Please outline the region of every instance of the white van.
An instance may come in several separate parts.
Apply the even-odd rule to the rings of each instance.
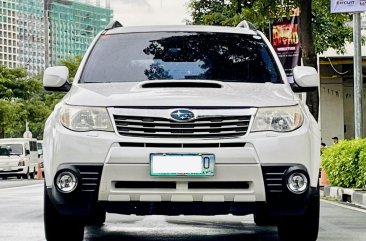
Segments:
[[[39,162],[42,173],[42,177],[43,176],[44,168],[43,150],[43,141],[41,140],[37,140],[37,146],[39,161],[37,162]]]
[[[19,179],[22,178],[27,179],[31,178],[33,179],[37,170],[38,157],[37,146],[37,140],[32,138],[11,138],[7,139],[0,139],[0,177],[4,179],[10,176],[15,176]]]

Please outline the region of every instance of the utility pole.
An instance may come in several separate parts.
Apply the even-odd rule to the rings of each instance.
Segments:
[[[362,64],[361,41],[361,15],[358,11],[357,13],[353,13],[353,25],[354,59],[354,109],[355,131],[355,138],[363,138],[363,115],[362,111],[363,87]]]

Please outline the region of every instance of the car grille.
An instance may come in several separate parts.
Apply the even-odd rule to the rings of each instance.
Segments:
[[[133,116],[114,115],[114,118],[118,133],[125,136],[165,138],[199,138],[232,137],[246,135],[251,117],[250,115],[240,116],[219,116],[198,118],[192,121],[186,122],[177,122],[166,118]]]

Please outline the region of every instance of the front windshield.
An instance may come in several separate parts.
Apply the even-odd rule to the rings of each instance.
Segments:
[[[21,144],[0,144],[0,156],[20,155],[24,154],[23,153],[23,145]]]
[[[135,82],[147,80],[184,80],[188,79],[203,80],[216,80],[230,82],[239,82],[262,83],[268,82],[277,83],[283,83],[272,56],[261,38],[256,35],[250,35],[227,33],[189,32],[153,32],[151,33],[135,33],[108,35],[101,36],[89,57],[80,81],[82,83],[117,82]]]

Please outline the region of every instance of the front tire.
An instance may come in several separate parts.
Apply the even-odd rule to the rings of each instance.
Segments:
[[[86,222],[87,225],[92,225],[101,226],[105,223],[106,219],[106,212],[102,206],[101,205],[97,205],[94,209],[91,215],[87,217]]]
[[[27,174],[23,174],[23,179],[28,180],[30,179],[29,166],[26,173]]]
[[[73,216],[68,216],[60,214],[56,209],[52,203],[47,193],[46,186],[44,189],[44,224],[45,234],[46,240],[51,241],[58,241],[62,240],[73,241],[82,241],[84,237],[84,225],[81,219],[77,217]]]
[[[290,217],[283,218],[278,225],[278,235],[281,241],[316,241],[318,236],[319,226],[320,203],[319,186],[316,194],[303,215],[302,216]]]
[[[275,218],[271,216],[266,213],[260,212],[261,213],[257,213],[253,214],[255,224],[258,226],[262,226],[275,225],[276,223]]]
[[[36,172],[35,168],[33,168],[33,172],[29,174],[30,178],[31,179],[35,179],[35,176]]]

